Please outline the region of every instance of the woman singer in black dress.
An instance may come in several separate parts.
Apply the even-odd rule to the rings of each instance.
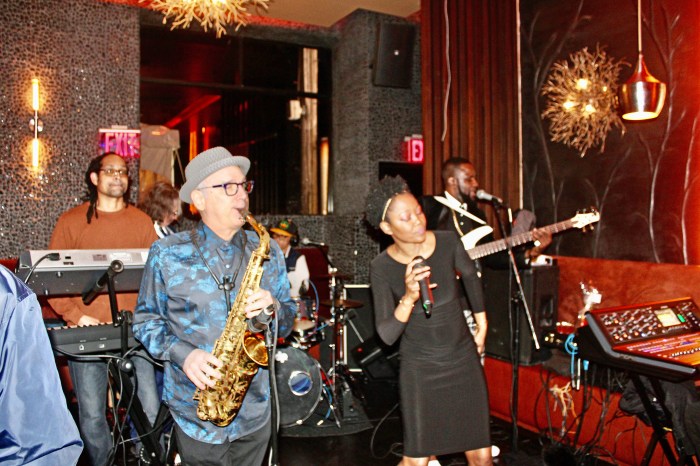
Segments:
[[[458,237],[451,232],[426,231],[426,220],[419,203],[409,190],[401,177],[386,177],[371,190],[367,200],[366,218],[369,223],[391,237],[395,242],[371,262],[371,280],[377,331],[384,343],[392,344],[400,338],[400,397],[404,435],[403,458],[400,465],[428,465],[429,455],[440,455],[464,451],[470,466],[492,466],[487,388],[479,356],[484,349],[487,324],[481,285],[473,262],[467,255]],[[479,327],[475,337],[470,334],[460,306],[460,286],[464,286]],[[419,281],[429,278],[434,301],[429,318],[420,304]],[[457,272],[462,280],[455,279]]]

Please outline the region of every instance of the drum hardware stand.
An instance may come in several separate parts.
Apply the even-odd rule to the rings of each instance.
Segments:
[[[332,408],[339,429],[347,411],[354,409],[347,395],[354,383],[354,379],[347,366],[346,341],[346,309],[342,306],[336,306],[337,303],[343,301],[338,299],[342,294],[342,284],[337,284],[335,275],[336,269],[332,268],[330,282],[330,306],[331,322],[333,329],[333,339],[329,347],[331,351],[331,365],[329,370],[331,390],[333,401],[330,405],[335,405],[335,409]]]
[[[331,349],[331,366],[329,371],[331,374],[331,382],[333,397],[335,398],[337,394],[336,391],[337,382],[336,371],[337,360],[338,356],[342,356],[342,350],[340,347],[338,339],[339,329],[339,316],[336,312],[336,300],[339,295],[336,282],[335,273],[338,270],[329,265],[330,279],[329,291],[331,304],[330,309],[331,323],[333,327],[333,342],[329,346]]]
[[[332,392],[334,396],[338,407],[341,420],[346,416],[349,411],[356,409],[352,400],[353,396],[364,402],[364,397],[357,387],[356,381],[347,364],[347,336],[346,332],[347,324],[347,310],[341,306],[334,311],[334,343],[330,345],[332,352],[331,378]]]
[[[322,397],[326,397],[330,409],[333,414],[334,420],[337,427],[341,429],[341,414],[336,399],[334,399],[334,392],[332,383],[329,378],[328,375],[321,366],[319,362],[317,364],[318,369],[321,375],[321,380],[323,389],[322,392]]]

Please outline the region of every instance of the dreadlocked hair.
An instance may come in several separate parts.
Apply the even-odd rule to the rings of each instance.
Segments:
[[[410,192],[407,183],[402,177],[398,176],[386,176],[380,181],[372,186],[366,199],[365,216],[366,220],[373,228],[378,229],[380,224],[385,218],[388,207],[394,197],[399,194]]]
[[[97,187],[91,180],[91,174],[94,173],[99,177],[99,172],[102,166],[102,162],[105,157],[112,155],[119,155],[114,152],[108,152],[92,159],[85,173],[85,177],[84,177],[87,188],[86,196],[83,198],[89,202],[88,209],[86,215],[88,224],[90,224],[93,216],[98,219],[98,212],[96,208],[96,204],[98,196]],[[128,189],[127,189],[124,196],[125,202],[128,194]]]

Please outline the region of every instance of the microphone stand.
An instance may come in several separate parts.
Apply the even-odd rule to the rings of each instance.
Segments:
[[[119,311],[116,295],[115,276],[123,271],[123,262],[114,259],[105,273],[96,284],[103,288],[105,280],[107,284],[110,307],[114,327],[120,327],[121,347],[121,354],[122,358],[118,364],[108,364],[110,374],[115,381],[119,381],[120,398],[125,401],[130,408],[128,412],[134,424],[136,430],[142,442],[143,448],[139,455],[144,464],[160,465],[165,463],[164,455],[153,428],[144,411],[134,386],[131,381],[130,374],[134,372],[134,366],[130,359],[124,357],[129,352],[128,331],[132,321],[132,314],[126,310]],[[83,301],[92,301],[88,295],[92,294],[93,300],[96,293],[90,293],[83,297]],[[93,291],[99,287],[93,287]]]
[[[517,423],[518,415],[519,381],[520,317],[519,310],[522,308],[526,315],[536,350],[540,349],[538,338],[533,325],[531,314],[525,295],[520,273],[517,266],[511,243],[508,238],[508,232],[505,227],[500,210],[506,208],[509,220],[512,225],[512,212],[510,208],[493,200],[493,205],[496,210],[499,227],[504,238],[511,268],[511,274],[517,285],[517,290],[513,293],[509,302],[509,319],[512,323],[511,328],[512,337],[510,350],[512,362],[512,388],[511,407],[512,429],[512,452],[518,452],[518,427]],[[509,285],[512,286],[512,280],[509,280]]]
[[[316,243],[311,242],[307,243],[308,246],[312,246],[318,249],[322,254],[326,260],[328,264],[329,271],[333,270],[334,271],[336,270],[332,263],[332,262],[328,254],[325,249],[326,245],[323,243]]]
[[[268,324],[264,332],[265,336],[265,345],[267,349],[268,357],[268,370],[270,389],[271,415],[270,459],[267,466],[278,466],[278,419],[279,415],[278,410],[278,396],[275,375],[276,371],[274,355],[275,351],[275,333]]]

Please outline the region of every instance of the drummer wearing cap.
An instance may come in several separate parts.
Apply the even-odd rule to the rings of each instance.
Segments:
[[[305,256],[291,246],[296,246],[298,239],[298,230],[296,225],[289,219],[280,220],[275,226],[269,229],[272,237],[280,247],[285,256],[287,273],[291,287],[290,293],[293,298],[297,299],[308,290],[310,274]]]

